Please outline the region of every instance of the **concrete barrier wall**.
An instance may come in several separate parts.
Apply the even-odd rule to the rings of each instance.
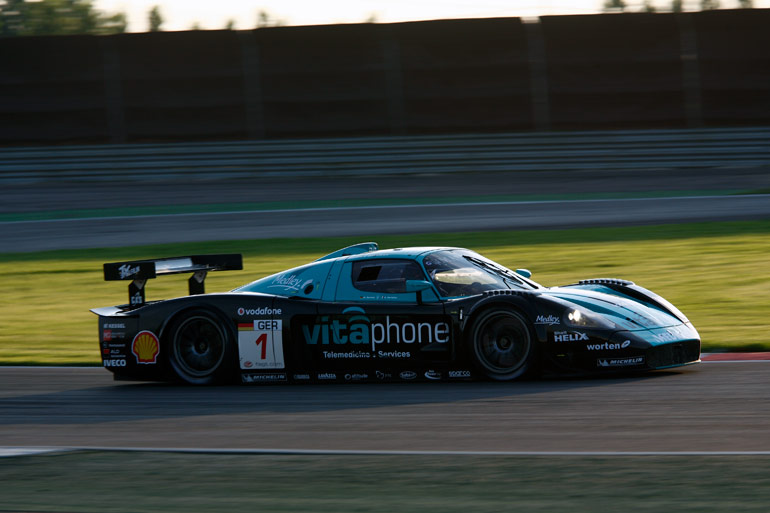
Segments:
[[[656,128],[683,128],[770,125],[770,8],[675,14],[622,14],[546,17],[526,23],[517,18],[453,20],[408,23],[264,28],[251,31],[204,31],[86,36],[0,38],[0,145],[278,139],[287,138],[525,132],[530,131]]]

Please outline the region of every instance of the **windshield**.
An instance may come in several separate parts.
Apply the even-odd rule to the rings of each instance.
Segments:
[[[423,259],[423,263],[432,281],[443,297],[457,297],[475,295],[488,290],[509,289],[535,289],[539,287],[536,283],[525,279],[514,272],[472,251],[459,249],[438,251],[428,255]]]

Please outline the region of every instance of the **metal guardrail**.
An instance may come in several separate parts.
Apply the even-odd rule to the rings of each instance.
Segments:
[[[200,178],[204,177],[347,176],[351,175],[552,170],[620,170],[631,171],[636,169],[770,165],[770,127],[709,129],[515,133],[460,135],[274,140],[253,140],[247,141],[0,148],[0,182],[24,182],[78,180],[97,181]]]

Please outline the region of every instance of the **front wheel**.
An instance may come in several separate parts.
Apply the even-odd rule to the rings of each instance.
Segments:
[[[203,385],[220,383],[226,380],[229,376],[234,359],[232,336],[229,329],[214,315],[204,310],[194,310],[187,313],[174,322],[169,331],[171,335],[169,361],[172,368],[180,379],[190,384]]]
[[[536,350],[533,338],[526,319],[520,313],[510,310],[494,309],[483,313],[474,323],[471,333],[472,356],[476,364],[485,375],[494,380],[503,381],[513,380],[522,376],[532,369],[534,363]]]

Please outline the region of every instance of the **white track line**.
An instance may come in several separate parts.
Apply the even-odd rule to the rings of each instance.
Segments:
[[[110,452],[137,452],[203,454],[240,455],[296,455],[319,456],[469,456],[551,457],[627,457],[650,456],[770,456],[770,451],[419,451],[397,450],[393,451],[381,450],[329,450],[307,449],[233,449],[211,448],[180,448],[78,446],[80,447],[37,447],[33,448],[15,447],[0,447],[0,455],[13,456],[51,452],[95,451]],[[6,451],[10,454],[2,454]]]
[[[0,458],[4,457],[25,456],[50,453],[59,452],[70,452],[76,449],[52,447],[0,447]]]
[[[477,202],[408,204],[394,205],[370,205],[334,207],[315,207],[305,208],[226,211],[198,212],[169,213],[165,214],[147,214],[119,216],[80,217],[13,221],[0,221],[0,225],[55,222],[90,221],[109,221],[139,219],[146,219],[158,217],[179,217],[268,214],[296,212],[324,212],[366,210],[389,210],[413,208],[435,208],[528,205],[604,203],[623,201],[641,202],[648,201],[718,200],[728,198],[745,198],[770,197],[770,194],[758,194],[754,195],[732,195],[661,197],[631,198],[608,198],[565,200],[533,200]]]

